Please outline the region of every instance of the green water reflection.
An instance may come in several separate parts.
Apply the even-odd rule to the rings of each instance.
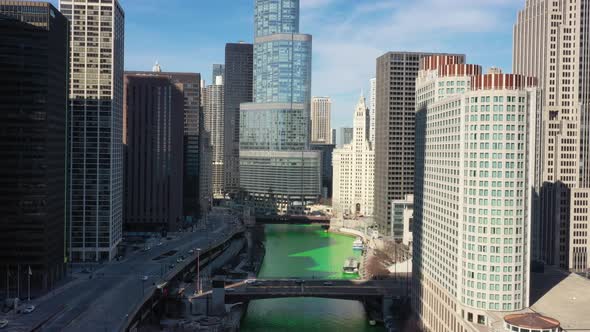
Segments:
[[[285,278],[292,277],[330,279],[354,278],[359,276],[343,274],[342,269],[345,259],[352,256],[360,257],[360,253],[352,250],[352,244],[355,238],[323,232],[320,226],[278,225],[267,225],[266,230],[266,256],[258,278]],[[385,331],[380,327],[373,327],[369,326],[363,307],[360,302],[327,299],[309,298],[293,298],[252,301],[242,323],[241,331],[271,332],[276,331],[337,331],[341,332],[350,331],[360,332],[367,331]]]

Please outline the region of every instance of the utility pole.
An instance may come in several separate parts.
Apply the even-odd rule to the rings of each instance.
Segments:
[[[6,297],[7,299],[10,298],[9,293],[9,279],[10,277],[9,266],[7,263],[6,267],[7,275],[6,294]]]
[[[197,248],[197,256],[198,254],[197,261],[197,293],[200,294],[201,294],[201,289],[200,270],[200,255],[201,249],[199,248]]]
[[[28,278],[28,301],[29,303],[31,299],[30,298],[30,280],[32,273],[30,265],[28,267],[28,274],[27,272]]]

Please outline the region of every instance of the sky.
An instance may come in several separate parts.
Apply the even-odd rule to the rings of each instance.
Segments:
[[[300,32],[313,35],[312,94],[318,96],[329,96],[333,99],[332,128],[352,125],[354,108],[362,91],[369,92],[369,81],[375,74],[376,58],[389,51],[421,51],[462,53],[467,55],[467,61],[488,67],[495,66],[511,72],[512,30],[518,10],[524,7],[524,0],[301,0],[301,17]],[[150,70],[157,59],[164,71],[179,71],[200,72],[207,83],[211,82],[211,66],[215,63],[224,63],[224,43],[242,41],[253,42],[253,12],[254,0],[119,0],[125,11],[125,70]],[[59,0],[50,0],[56,7]]]

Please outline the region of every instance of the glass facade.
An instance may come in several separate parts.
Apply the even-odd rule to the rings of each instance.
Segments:
[[[255,3],[255,37],[267,36],[275,34],[288,33],[297,33],[299,30],[299,0],[257,0]]]
[[[320,194],[320,153],[309,150],[309,134],[311,91],[311,62],[312,40],[311,35],[299,34],[299,0],[256,0],[255,5],[255,31],[253,81],[253,103],[242,104],[240,110],[240,189],[258,197],[279,197],[289,201],[309,202],[317,199]],[[259,174],[269,171],[267,165],[282,165],[284,172],[295,177],[291,182],[280,181],[280,177],[261,186],[256,183],[260,180]],[[285,157],[284,153],[289,153],[289,162],[284,163]]]

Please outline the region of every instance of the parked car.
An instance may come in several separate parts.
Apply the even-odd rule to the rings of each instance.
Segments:
[[[225,291],[228,292],[234,292],[237,291],[233,288],[226,288]]]
[[[333,282],[327,281],[328,282],[324,282],[323,285],[326,286],[333,286]]]
[[[24,308],[23,313],[28,314],[33,312],[36,308],[34,305],[30,305]]]

